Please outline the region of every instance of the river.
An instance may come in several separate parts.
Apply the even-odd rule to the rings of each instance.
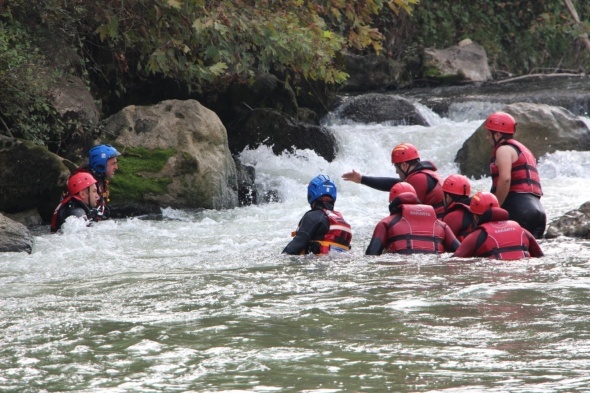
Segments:
[[[479,114],[497,109],[498,104],[481,103],[450,112],[450,118],[441,118],[422,106],[430,127],[331,123],[340,148],[337,158],[330,164],[309,150],[275,157],[267,147],[242,152],[241,161],[257,168],[257,181],[264,190],[276,190],[279,200],[272,203],[220,211],[185,211],[164,208],[162,216],[105,221],[88,228],[75,221],[65,223],[63,235],[49,235],[47,226],[35,230],[33,253],[0,253],[0,391],[7,392],[429,392],[590,392],[590,242],[566,237],[540,241],[546,257],[506,263],[478,259],[458,260],[449,256],[363,256],[376,223],[388,214],[387,194],[339,179],[341,174],[354,168],[364,174],[393,176],[389,152],[397,142],[415,143],[423,158],[435,162],[444,177],[458,170],[452,159],[464,141],[483,121]],[[284,256],[280,254],[306,209],[306,183],[319,172],[330,175],[338,185],[337,208],[353,227],[353,248],[349,254],[321,258]],[[550,221],[590,200],[590,152],[559,152],[540,158],[539,166],[545,193],[543,200]],[[490,189],[490,177],[472,181],[473,192]]]

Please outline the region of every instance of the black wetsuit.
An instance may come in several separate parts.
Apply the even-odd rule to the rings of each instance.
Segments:
[[[71,216],[82,217],[86,217],[90,221],[93,215],[92,211],[87,205],[81,201],[75,198],[71,198],[71,199],[61,206],[56,213],[56,217],[55,224],[51,226],[51,232],[55,232],[60,229],[63,224],[67,218]]]
[[[323,209],[334,210],[334,204],[329,202],[317,201],[310,211],[306,212],[300,221],[295,237],[289,242],[282,252],[291,255],[299,255],[303,253],[313,252],[315,250],[310,250],[310,246],[316,244],[313,240],[323,240],[330,228],[330,223],[328,218]]]
[[[527,193],[523,193],[509,192],[502,206],[502,208],[508,211],[510,216],[510,219],[519,223],[522,227],[526,229],[537,239],[542,239],[546,225],[546,213],[542,205],[539,197],[533,194]]]

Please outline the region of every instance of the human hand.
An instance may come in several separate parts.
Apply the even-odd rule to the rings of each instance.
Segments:
[[[342,180],[343,179],[346,181],[351,181],[356,183],[360,183],[362,178],[362,175],[358,172],[353,169],[351,172],[344,173],[342,176]]]

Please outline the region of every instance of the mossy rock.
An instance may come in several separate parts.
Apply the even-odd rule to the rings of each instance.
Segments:
[[[114,147],[123,153],[119,160],[119,168],[109,185],[112,200],[117,204],[136,203],[142,203],[146,202],[145,196],[149,194],[154,195],[162,195],[167,193],[167,187],[172,181],[170,178],[158,176],[170,158],[176,154],[176,150],[171,148],[165,149],[148,149],[140,147],[131,148],[114,145]]]

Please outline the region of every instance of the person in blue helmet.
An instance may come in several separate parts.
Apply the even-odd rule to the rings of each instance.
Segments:
[[[305,213],[299,223],[297,230],[292,233],[293,238],[282,252],[285,254],[294,255],[307,254],[311,253],[320,255],[332,252],[349,251],[352,237],[351,227],[344,219],[340,213],[334,210],[337,193],[337,188],[334,182],[327,176],[320,174],[312,179],[308,185],[308,202],[312,209]]]
[[[118,169],[118,158],[121,154],[113,147],[107,144],[103,144],[92,147],[88,155],[89,161],[87,165],[82,166],[73,172],[71,176],[81,172],[86,172],[91,174],[97,181],[97,189],[100,199],[97,207],[92,217],[95,221],[107,219],[111,216],[106,203],[110,201],[109,194],[108,183]]]

